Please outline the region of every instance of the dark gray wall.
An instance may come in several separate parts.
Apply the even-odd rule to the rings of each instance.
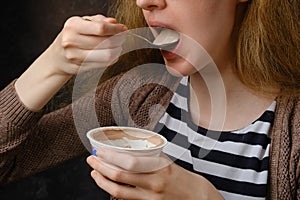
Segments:
[[[67,18],[73,15],[87,15],[99,13],[106,13],[107,3],[111,0],[25,0],[20,2],[8,1],[1,7],[1,53],[0,57],[1,65],[0,70],[1,74],[0,85],[0,90],[14,79],[18,77],[48,46],[59,32]],[[108,195],[97,187],[89,175],[91,170],[85,162],[86,155],[67,162],[61,165],[49,170],[4,186],[0,186],[0,200],[14,200],[18,199],[27,200],[60,200],[68,199],[72,200],[101,199],[107,199]]]
[[[73,15],[88,15],[100,13],[105,14],[107,9],[108,2],[112,0],[26,0],[22,1],[6,1],[5,5],[1,5],[1,53],[0,57],[1,65],[0,70],[1,74],[0,85],[0,89],[7,85],[10,81],[19,76],[33,61],[33,60],[45,50],[59,32],[67,18]]]

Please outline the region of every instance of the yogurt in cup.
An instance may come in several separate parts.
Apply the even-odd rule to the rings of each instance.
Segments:
[[[136,156],[158,156],[163,148],[167,143],[166,138],[152,131],[147,130],[133,127],[109,126],[107,127],[101,127],[90,130],[87,134],[87,138],[88,138],[92,147],[94,156],[97,149],[101,147],[111,149],[116,151],[130,154]]]

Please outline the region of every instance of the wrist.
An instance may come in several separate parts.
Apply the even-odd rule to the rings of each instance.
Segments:
[[[53,52],[46,50],[42,55],[35,60],[32,64],[18,79],[15,84],[15,87],[17,94],[24,105],[29,109],[33,111],[38,111],[44,107],[47,103],[55,94],[72,76],[72,75],[65,73],[60,73],[57,69],[56,65],[59,64],[55,58],[55,56],[51,55]]]

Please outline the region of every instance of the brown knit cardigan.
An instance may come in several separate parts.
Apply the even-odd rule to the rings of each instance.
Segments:
[[[91,110],[95,110],[99,122],[101,126],[113,125],[139,126],[148,129],[153,129],[157,121],[162,115],[167,107],[178,82],[176,78],[170,76],[163,71],[155,70],[156,72],[144,71],[140,73],[135,72],[127,76],[117,76],[100,85],[95,91],[87,94],[72,104],[46,114],[44,110],[37,112],[30,111],[20,101],[15,91],[13,82],[0,92],[0,184],[4,184],[20,178],[25,177],[52,167],[74,157],[87,153],[87,148],[83,145],[86,132],[90,129],[100,125],[89,119]],[[277,105],[275,113],[275,121],[271,131],[271,139],[268,199],[276,200],[295,199],[300,200],[300,164],[299,159],[300,155],[300,98],[277,98]],[[75,127],[73,116],[80,116]],[[131,92],[132,88],[136,92]]]

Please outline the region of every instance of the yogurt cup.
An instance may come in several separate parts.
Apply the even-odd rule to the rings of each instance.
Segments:
[[[109,126],[107,127],[101,127],[90,130],[87,134],[87,138],[88,138],[92,147],[93,152],[94,156],[97,150],[100,147],[114,150],[120,152],[127,153],[131,155],[138,156],[158,156],[167,142],[166,138],[152,131],[133,127]]]

